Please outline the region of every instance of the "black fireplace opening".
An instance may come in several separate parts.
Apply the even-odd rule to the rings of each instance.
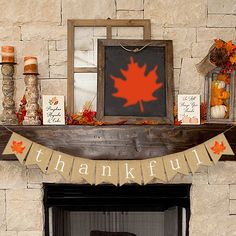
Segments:
[[[45,231],[45,236],[189,236],[188,228],[190,216],[190,191],[191,185],[187,184],[156,184],[140,186],[135,184],[118,187],[111,185],[101,185],[97,186],[69,184],[44,184]]]

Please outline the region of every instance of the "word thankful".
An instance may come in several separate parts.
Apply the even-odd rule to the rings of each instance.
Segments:
[[[15,133],[13,133],[4,150],[3,154],[15,154],[19,161],[27,166],[32,165],[37,165],[44,174],[59,173],[68,181],[79,183],[99,184],[104,183],[111,183],[115,185],[122,185],[128,183],[146,184],[153,183],[160,180],[164,182],[170,181],[177,173],[188,175],[190,172],[195,173],[201,165],[210,166],[217,163],[220,158],[223,154],[234,155],[234,154],[228,142],[223,133],[203,143],[185,151],[172,154],[165,156],[152,158],[141,160],[109,160],[92,160],[84,158],[71,156],[51,149],[31,141]]]

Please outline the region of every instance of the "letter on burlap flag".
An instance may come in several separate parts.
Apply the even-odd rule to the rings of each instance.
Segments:
[[[160,180],[164,182],[166,182],[167,181],[165,172],[164,165],[162,157],[156,157],[158,158],[146,159],[141,161],[141,165],[142,169],[143,177],[144,184],[153,183],[155,183],[155,180],[159,179]]]
[[[184,153],[189,166],[192,173],[195,173],[201,165],[210,166],[212,165],[212,163],[210,159],[209,155],[204,145],[205,144],[201,144],[197,146],[196,146],[185,151]]]
[[[2,154],[4,155],[11,154],[15,154],[20,163],[23,164],[24,161],[32,144],[32,140],[31,142],[29,139],[22,137],[22,136],[15,133],[12,133],[11,137],[8,142]]]
[[[60,152],[54,151],[52,155],[52,157],[49,163],[48,170],[47,169],[47,174],[50,174],[56,172],[60,173],[66,180],[70,180],[70,173],[71,171],[74,158],[74,157]]]
[[[211,157],[211,158],[215,164],[218,162],[222,155],[234,155],[234,153],[231,148],[224,134],[223,133],[205,142],[204,143]]]
[[[26,160],[25,165],[27,166],[31,165],[35,165],[35,164],[40,168],[43,173],[45,173],[49,163],[51,156],[53,152],[54,151],[46,147],[36,143],[33,143]]]
[[[77,183],[85,183],[94,184],[95,182],[95,162],[96,161],[87,159],[76,157],[75,158],[75,159],[72,170],[71,181]]]
[[[169,155],[163,157],[164,166],[166,171],[167,177],[167,178],[169,181],[178,173],[185,174],[183,175],[188,175],[189,173],[189,171],[187,163],[185,159],[183,151],[178,153]]]
[[[122,185],[128,183],[136,183],[140,185],[142,184],[142,179],[141,166],[141,162],[136,160],[128,161],[128,160],[126,161],[119,161],[119,184]]]
[[[106,161],[100,160],[102,161],[96,161],[96,183],[97,185],[103,183],[110,183],[116,185],[118,185],[119,180],[118,177],[118,161]]]

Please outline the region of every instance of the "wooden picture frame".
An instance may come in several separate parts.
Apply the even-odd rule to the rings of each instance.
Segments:
[[[220,68],[216,68],[208,73],[206,77],[207,82],[208,82],[207,101],[207,123],[223,123],[228,124],[233,122],[234,120],[234,106],[235,86],[235,80],[236,74],[233,70],[231,74],[229,74],[230,83],[228,86],[226,83],[226,92],[227,90],[230,94],[230,96],[228,100],[228,107],[229,111],[228,118],[213,118],[211,114],[212,108],[211,104],[212,90],[212,81],[216,79],[217,75],[220,74]]]
[[[139,27],[143,29],[143,39],[147,40],[151,38],[151,24],[150,20],[146,19],[113,19],[69,19],[67,22],[67,113],[72,114],[79,111],[74,111],[74,73],[97,73],[97,67],[75,67],[74,59],[75,45],[74,47],[75,39],[75,28],[96,27],[102,27],[106,28],[106,38],[111,40],[112,36],[112,29],[122,27]]]
[[[127,120],[127,123],[135,123],[147,120],[155,121],[161,124],[173,124],[174,120],[173,113],[173,46],[171,40],[108,40],[98,39],[98,88],[97,111],[97,119],[108,122],[116,122],[120,120]],[[129,66],[136,64],[136,67],[143,67],[145,71],[143,75],[150,83],[149,74],[150,76],[155,74],[154,85],[148,85],[144,81],[144,86],[147,92],[147,86],[151,86],[151,88],[155,88],[148,96],[154,96],[148,100],[147,97],[132,105],[124,105],[129,100],[121,97],[113,96],[119,90],[115,81],[115,77],[121,80],[127,80],[124,75],[124,70],[129,72]],[[157,89],[159,83],[163,85]],[[141,87],[139,91],[144,91]],[[153,68],[160,67],[156,70]],[[133,88],[128,91],[132,92]]]

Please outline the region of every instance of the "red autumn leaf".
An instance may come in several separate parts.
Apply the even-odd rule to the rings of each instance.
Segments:
[[[139,103],[141,112],[144,112],[143,101],[147,102],[156,100],[158,99],[152,95],[156,90],[160,89],[163,85],[162,83],[158,83],[156,82],[158,78],[156,73],[157,65],[145,76],[147,64],[139,68],[138,62],[134,62],[133,56],[130,59],[130,64],[128,64],[128,70],[119,69],[120,71],[125,78],[125,80],[121,78],[111,75],[111,77],[114,81],[114,86],[118,91],[112,94],[113,97],[123,98],[127,100],[123,106],[126,107]]]
[[[174,120],[174,125],[179,126],[182,124],[182,121],[180,121],[177,119]]]
[[[211,149],[214,153],[218,155],[226,149],[226,147],[224,145],[223,140],[220,144],[218,141],[215,141],[214,146],[211,147]]]
[[[12,151],[18,154],[22,154],[25,148],[25,146],[23,146],[23,142],[21,141],[18,142],[13,140],[11,147]]]
[[[84,110],[83,111],[83,116],[88,122],[92,122],[94,119],[96,115],[96,112],[94,111],[88,110],[90,109],[86,109]]]

